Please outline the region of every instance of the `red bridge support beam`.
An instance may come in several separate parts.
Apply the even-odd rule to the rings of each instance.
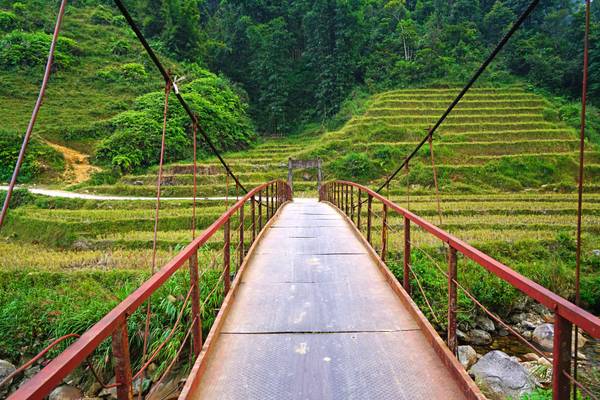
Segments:
[[[200,354],[202,347],[202,329],[200,303],[200,286],[198,268],[198,260],[197,251],[192,254],[189,261],[190,279],[190,283],[192,287],[191,299],[192,303],[192,318],[194,318],[192,329],[192,333],[193,351],[196,358]]]
[[[229,219],[223,224],[224,238],[223,256],[224,268],[223,266],[224,272],[224,296],[229,292],[231,286],[230,263],[230,223]]]
[[[571,382],[565,373],[569,374],[571,370],[571,354],[572,332],[572,323],[564,318],[559,313],[555,313],[554,321],[553,366],[553,400],[569,400],[570,396]]]
[[[115,379],[117,391],[117,398],[120,400],[133,400],[132,379],[132,374],[130,360],[129,343],[128,339],[127,320],[125,319],[122,323],[112,334],[112,347],[114,362]]]

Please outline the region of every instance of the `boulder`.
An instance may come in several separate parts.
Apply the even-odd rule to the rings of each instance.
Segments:
[[[494,350],[486,354],[471,368],[470,373],[488,398],[494,400],[503,400],[507,398],[520,398],[524,395],[533,391],[535,387],[535,383],[530,377],[527,369],[514,360],[502,351]]]
[[[49,400],[73,400],[80,399],[84,396],[81,390],[73,386],[67,385],[63,385],[56,388],[51,392],[49,396]]]
[[[549,352],[553,351],[554,326],[551,324],[548,323],[539,325],[535,328],[532,334],[532,340],[540,346],[542,350]]]
[[[477,345],[484,345],[492,343],[492,339],[491,335],[487,332],[483,330],[479,329],[473,329],[467,333],[466,342]]]
[[[524,312],[513,315],[511,318],[512,322],[516,324],[523,325],[523,322],[525,321],[529,322],[524,325],[531,325],[536,326],[543,323],[544,321],[542,317],[535,313],[529,312]]]
[[[526,361],[538,361],[540,358],[537,354],[533,353],[528,353],[522,356],[522,358]]]
[[[5,360],[0,360],[0,381],[2,381],[16,370],[16,367],[11,363]]]
[[[491,319],[486,316],[481,315],[476,318],[476,323],[477,327],[485,331],[491,332],[495,331],[495,327],[496,328],[494,323]]]
[[[467,345],[458,346],[458,358],[463,367],[468,370],[471,366],[477,362],[477,354],[475,350],[471,346]]]

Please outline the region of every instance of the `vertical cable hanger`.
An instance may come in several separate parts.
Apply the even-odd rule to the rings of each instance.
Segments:
[[[586,123],[587,87],[588,74],[589,52],[590,11],[590,0],[586,0],[585,11],[585,27],[583,57],[583,68],[582,85],[580,135],[578,181],[577,220],[576,245],[576,270],[575,293],[575,305],[580,306],[581,252],[582,244],[581,234],[582,230],[583,198],[584,172],[585,135]],[[578,342],[579,328],[575,324],[574,347],[573,378],[577,381],[578,367]],[[577,385],[573,385],[573,397],[577,399]]]

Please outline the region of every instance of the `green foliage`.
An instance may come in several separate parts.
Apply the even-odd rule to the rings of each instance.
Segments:
[[[116,116],[107,125],[114,133],[99,144],[96,150],[96,157],[99,161],[113,166],[124,172],[146,167],[158,162],[160,154],[164,100],[164,92],[153,92],[135,99],[134,110],[124,112]],[[247,107],[233,90],[227,81],[203,70],[202,76],[180,87],[183,98],[198,115],[202,127],[220,151],[246,148],[254,138],[252,126],[246,114]],[[166,161],[174,161],[182,159],[190,155],[191,143],[190,135],[192,130],[190,118],[174,96],[170,96],[166,137]],[[208,150],[198,134],[200,149]]]
[[[532,392],[532,393],[525,394],[519,399],[524,400],[549,400],[553,398],[552,394],[552,390],[550,389],[537,388],[537,389]]]
[[[45,64],[47,58],[52,36],[42,32],[36,32],[32,33],[14,30],[0,39],[0,67],[8,69],[22,67],[33,67]],[[74,40],[67,37],[61,36],[59,38],[54,58],[54,65],[60,68],[66,68],[72,65],[76,62],[76,56],[81,52]]]
[[[64,161],[62,155],[46,144],[33,137],[28,146],[18,179],[19,184],[29,182],[44,175],[52,175],[64,170]],[[23,138],[21,134],[11,131],[0,130],[0,181],[6,181],[10,180],[21,146]]]
[[[97,77],[108,82],[140,82],[144,81],[149,77],[143,65],[138,63],[127,63],[119,66],[110,65],[97,72]]]
[[[91,14],[90,19],[93,24],[104,25],[109,25],[113,23],[114,17],[111,11],[106,8],[107,7],[102,6],[98,6]]]
[[[10,208],[16,208],[25,205],[33,203],[35,200],[35,196],[30,193],[27,189],[20,189],[18,188],[13,190],[10,202]],[[4,203],[7,193],[6,191],[0,191],[0,204]]]
[[[8,32],[17,27],[17,16],[12,12],[8,11],[0,10],[0,32]]]
[[[379,171],[377,165],[371,160],[367,154],[363,153],[350,152],[343,157],[337,160],[332,164],[331,168],[337,177],[341,179],[355,181],[364,181],[372,179],[378,175]]]
[[[593,106],[589,106],[586,110],[586,135],[587,139],[596,144],[600,144],[600,109]],[[581,126],[581,103],[566,103],[560,107],[558,114],[560,119],[575,129],[579,130]]]

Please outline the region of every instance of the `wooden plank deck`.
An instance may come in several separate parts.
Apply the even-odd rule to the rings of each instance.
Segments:
[[[189,398],[204,399],[462,399],[467,398],[460,384],[438,355],[422,330],[414,314],[392,289],[367,246],[358,237],[350,223],[329,205],[312,200],[298,200],[285,206],[250,255],[242,277],[220,330],[213,339],[211,351],[198,361],[189,379],[198,379],[187,394]]]

